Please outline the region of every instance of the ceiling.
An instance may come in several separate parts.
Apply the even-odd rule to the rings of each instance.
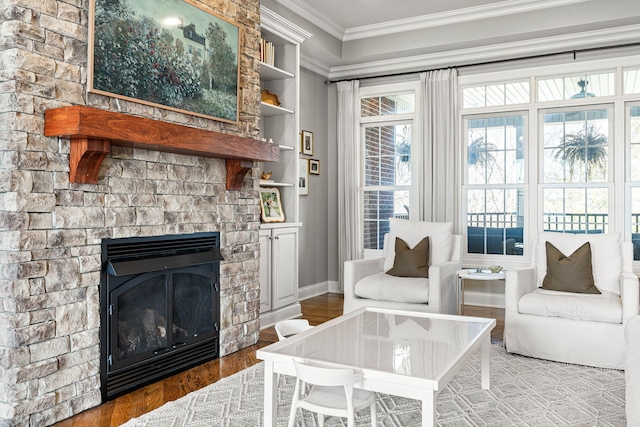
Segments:
[[[303,66],[329,78],[344,78],[443,67],[564,51],[640,42],[640,1],[636,0],[261,0],[261,4],[312,34],[301,46]]]
[[[475,8],[504,2],[500,0],[402,0],[394,2],[390,0],[302,0],[298,2],[302,6],[307,6],[309,10],[315,12],[318,17],[324,17],[344,30],[352,30],[363,27],[411,18],[450,14],[454,12],[461,12],[465,9]]]

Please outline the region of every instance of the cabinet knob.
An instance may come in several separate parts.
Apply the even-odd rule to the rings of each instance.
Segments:
[[[279,239],[279,236],[275,236],[274,239]]]

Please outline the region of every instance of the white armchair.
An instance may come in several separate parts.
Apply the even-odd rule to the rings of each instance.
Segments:
[[[455,314],[457,310],[457,280],[456,271],[461,268],[462,236],[452,234],[452,223],[421,222],[395,219],[391,219],[390,233],[384,237],[384,256],[380,258],[346,261],[344,267],[344,314],[366,306],[439,313]],[[394,266],[395,253],[394,244],[396,236],[402,239],[412,248],[426,236],[429,236],[429,257],[428,278],[418,277],[398,277],[385,273]]]
[[[505,298],[505,318],[504,343],[508,352],[555,361],[607,368],[623,369],[625,350],[624,328],[627,322],[639,313],[639,280],[632,272],[633,249],[631,243],[622,241],[619,233],[575,235],[560,233],[540,233],[532,246],[532,267],[506,271]],[[541,289],[542,283],[547,271],[546,242],[550,243],[567,257],[588,241],[590,243],[593,280],[599,294],[565,292]]]

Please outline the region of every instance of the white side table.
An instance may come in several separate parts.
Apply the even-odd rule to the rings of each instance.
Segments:
[[[498,273],[483,273],[471,272],[470,273],[468,269],[455,271],[457,275],[458,281],[457,300],[458,306],[458,314],[463,315],[464,295],[464,280],[468,279],[473,280],[483,281],[500,280],[505,280],[505,274],[504,270]]]

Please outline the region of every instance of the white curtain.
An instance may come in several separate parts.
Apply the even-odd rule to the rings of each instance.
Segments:
[[[361,213],[359,207],[359,174],[360,156],[358,146],[359,120],[359,81],[354,81],[337,82],[338,96],[337,122],[338,166],[338,252],[340,288],[343,289],[343,270],[345,261],[360,258]]]
[[[430,221],[454,221],[454,229],[459,231],[459,201],[461,188],[459,176],[461,151],[458,142],[458,120],[457,113],[458,93],[457,70],[452,69],[425,72],[420,74],[420,111],[423,115],[420,121],[418,140],[423,144],[417,144],[416,154],[422,167],[417,170],[418,206],[419,220]]]

